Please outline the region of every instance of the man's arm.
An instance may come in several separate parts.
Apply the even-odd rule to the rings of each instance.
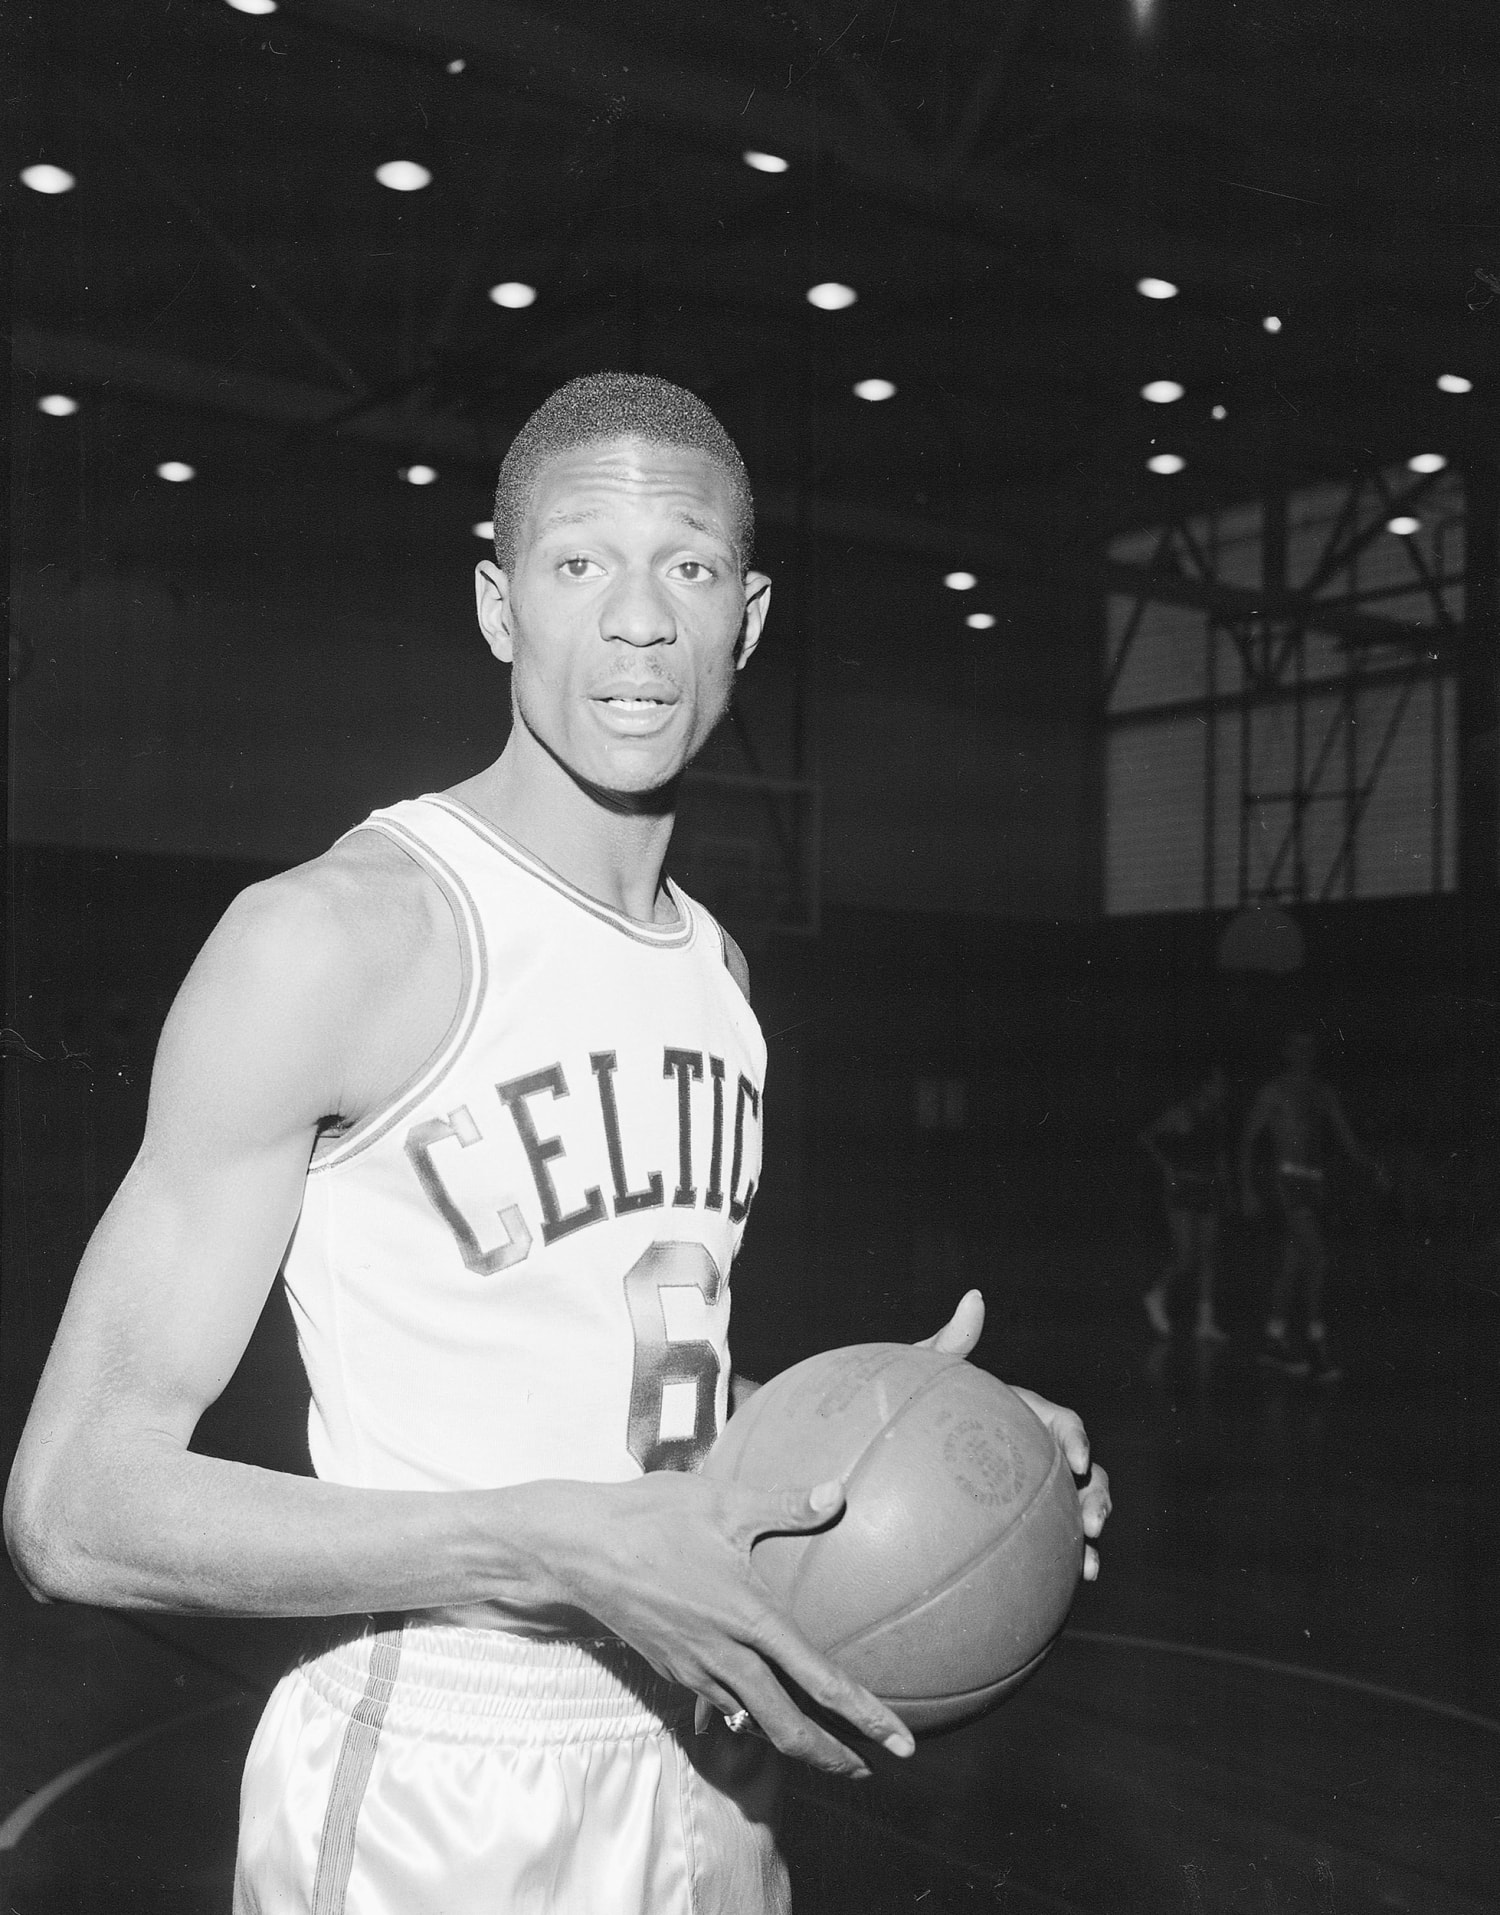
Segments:
[[[1238,1164],[1241,1204],[1245,1217],[1253,1221],[1259,1216],[1261,1208],[1260,1200],[1255,1188],[1253,1174],[1253,1152],[1259,1136],[1272,1125],[1275,1092],[1273,1086],[1267,1084],[1258,1094],[1247,1117],[1240,1139]]]
[[[1182,1135],[1188,1128],[1181,1107],[1174,1105],[1162,1113],[1144,1128],[1138,1135],[1138,1144],[1152,1159],[1164,1177],[1170,1182],[1174,1174],[1173,1166],[1163,1151],[1159,1148],[1158,1139],[1167,1134]]]
[[[357,1033],[411,963],[386,961],[404,920],[377,891],[377,910],[332,876],[300,873],[245,895],[211,938],[172,1010],[158,1051],[144,1146],[87,1249],[18,1452],[6,1501],[6,1536],[23,1579],[40,1598],[225,1615],[342,1614],[493,1603],[520,1616],[587,1615],[728,1713],[744,1705],[783,1750],[824,1767],[855,1773],[865,1765],[795,1708],[775,1669],[872,1738],[911,1747],[898,1718],[798,1637],[750,1568],[750,1546],[766,1530],[821,1527],[838,1511],[841,1491],[761,1495],[668,1472],[621,1485],[544,1481],[488,1492],[418,1493],[354,1489],[195,1454],[187,1448],[199,1418],[233,1375],[295,1225],[309,1156],[322,1120],[359,1107],[359,1080],[372,1069]],[[374,1073],[403,1082],[408,1060],[391,1056]],[[405,1028],[401,1017],[376,1021],[387,1033]],[[452,1006],[437,1006],[438,1038]]]
[[[1331,1129],[1344,1152],[1351,1162],[1376,1176],[1381,1175],[1382,1169],[1378,1159],[1363,1147],[1354,1133],[1331,1086],[1322,1085],[1324,1110]]]

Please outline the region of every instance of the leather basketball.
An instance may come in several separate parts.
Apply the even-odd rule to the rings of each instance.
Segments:
[[[775,1377],[734,1413],[703,1466],[706,1476],[755,1488],[808,1488],[837,1476],[845,1487],[846,1507],[837,1522],[815,1534],[766,1536],[753,1548],[753,1564],[805,1637],[893,1708],[915,1733],[950,1728],[974,1719],[1011,1694],[1037,1667],[1063,1627],[1081,1572],[1084,1541],[1078,1499],[1069,1467],[1052,1435],[1013,1390],[960,1358],[903,1344],[854,1345],[809,1358]]]

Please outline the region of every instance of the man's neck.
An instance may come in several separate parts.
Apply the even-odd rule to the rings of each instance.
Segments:
[[[672,811],[615,809],[586,790],[518,727],[500,758],[483,772],[451,788],[451,793],[589,896],[639,922],[668,922],[676,914],[662,876],[673,824]]]

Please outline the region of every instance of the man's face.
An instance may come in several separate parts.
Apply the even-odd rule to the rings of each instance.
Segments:
[[[735,550],[733,493],[727,473],[706,454],[619,437],[558,453],[543,467],[534,486],[528,519],[510,576],[488,562],[478,567],[479,622],[497,656],[513,664],[512,696],[524,725],[577,779],[622,796],[653,791],[677,776],[700,749],[727,708],[733,679],[756,646],[770,582],[754,572],[742,577]]]

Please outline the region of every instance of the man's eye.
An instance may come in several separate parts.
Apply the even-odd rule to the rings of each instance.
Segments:
[[[676,574],[690,582],[706,581],[714,576],[712,570],[704,561],[692,560],[685,560],[679,562],[673,569]]]
[[[589,570],[594,562],[586,557],[575,556],[564,560],[560,568],[566,576],[576,579],[581,579],[588,576]]]

